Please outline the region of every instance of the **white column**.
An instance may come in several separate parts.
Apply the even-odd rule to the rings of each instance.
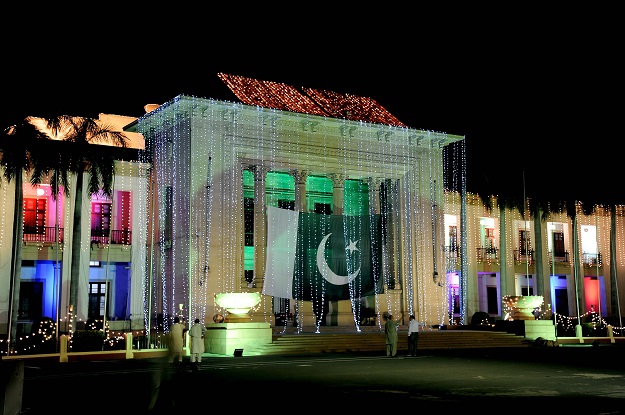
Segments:
[[[333,173],[328,176],[332,180],[333,186],[333,214],[340,215],[344,213],[344,183],[346,179],[346,175],[335,173]],[[326,324],[329,325],[339,325],[339,320],[341,312],[347,316],[347,321],[351,317],[351,302],[346,300],[341,301],[329,301],[327,309]],[[324,304],[324,311],[326,309]]]
[[[343,204],[344,200],[344,183],[346,179],[345,175],[337,173],[333,173],[328,176],[332,180],[333,186],[333,213],[338,215],[343,214],[344,208]]]
[[[308,212],[307,206],[306,187],[306,183],[309,173],[308,171],[302,170],[291,170],[290,174],[294,177],[295,183],[295,209],[300,212]]]
[[[381,178],[368,177],[369,192],[370,212],[372,214],[380,214],[380,192]]]
[[[295,209],[300,212],[308,212],[307,203],[307,195],[306,184],[309,172],[305,170],[300,170],[294,169],[289,172],[294,177],[295,185]],[[294,317],[294,322],[300,330],[306,320],[315,321],[314,314],[312,310],[312,304],[309,309],[304,306],[303,301],[294,300],[289,302],[289,312],[293,313]]]
[[[250,166],[250,170],[254,173],[254,273],[253,288],[262,291],[262,286],[264,279],[264,275],[266,256],[267,233],[266,214],[266,175],[269,170],[266,166],[259,165]]]

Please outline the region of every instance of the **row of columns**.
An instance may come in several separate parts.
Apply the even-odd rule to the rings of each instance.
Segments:
[[[251,165],[246,168],[253,173],[254,181],[254,283],[255,289],[262,291],[264,281],[262,269],[265,270],[267,225],[266,220],[266,176],[271,169],[262,165]],[[295,210],[302,212],[308,212],[307,204],[306,183],[310,173],[305,170],[292,169],[289,173],[294,178],[295,186]],[[339,173],[330,173],[327,177],[332,181],[333,191],[333,214],[342,215],[344,211],[344,186],[347,175]],[[370,213],[375,214],[380,213],[380,205],[379,190],[382,178],[369,178]],[[334,303],[334,308],[338,307]]]

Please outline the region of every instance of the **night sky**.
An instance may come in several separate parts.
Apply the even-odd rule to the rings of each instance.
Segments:
[[[609,11],[542,10],[538,18],[530,10],[515,11],[514,20],[500,10],[487,19],[476,9],[473,21],[461,12],[437,25],[420,15],[402,19],[401,11],[381,15],[370,10],[367,19],[377,18],[388,26],[386,31],[362,16],[328,29],[309,31],[312,15],[281,25],[243,26],[239,20],[236,28],[186,29],[172,23],[129,29],[134,15],[124,15],[122,28],[112,25],[96,35],[84,30],[96,23],[82,22],[78,27],[54,26],[45,20],[24,19],[43,33],[35,43],[26,37],[29,28],[2,29],[3,80],[0,89],[3,100],[0,123],[3,128],[28,115],[44,117],[65,114],[97,118],[99,113],[141,117],[145,104],[161,104],[181,94],[238,102],[235,94],[216,76],[220,72],[308,88],[321,89],[373,98],[408,127],[465,136],[468,192],[529,197],[553,202],[578,200],[586,204],[625,204],[625,186],[621,186],[625,159],[620,153],[623,83],[620,42]],[[324,17],[335,24],[339,17],[330,13]],[[398,22],[391,24],[381,16],[394,16]]]

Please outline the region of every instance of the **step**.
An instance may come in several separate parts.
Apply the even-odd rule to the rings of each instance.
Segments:
[[[327,333],[296,333],[274,334],[272,343],[248,351],[247,355],[262,354],[331,353],[384,351],[386,347],[384,333],[379,330],[370,330],[366,332],[340,332],[336,330],[327,330]],[[465,331],[456,330],[452,331],[428,331],[420,333],[418,349],[450,349],[496,347],[528,347],[529,343],[523,337],[505,332],[497,332],[469,330]],[[407,332],[399,332],[398,337],[398,351],[403,352],[407,351]]]

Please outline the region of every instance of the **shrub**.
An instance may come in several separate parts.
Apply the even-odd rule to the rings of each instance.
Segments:
[[[42,317],[33,321],[30,334],[20,336],[16,341],[16,349],[18,354],[37,354],[54,353],[57,349],[56,324],[53,319],[46,317]]]
[[[493,324],[490,317],[488,313],[481,311],[479,311],[474,313],[471,319],[471,325],[476,326],[489,326]]]
[[[77,352],[90,351],[101,351],[103,348],[105,337],[104,332],[97,330],[78,330],[73,333],[72,340],[72,347],[71,351]]]

